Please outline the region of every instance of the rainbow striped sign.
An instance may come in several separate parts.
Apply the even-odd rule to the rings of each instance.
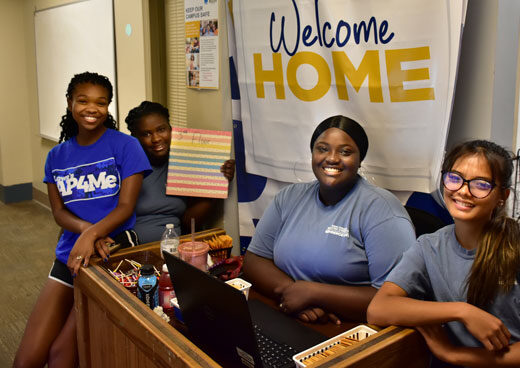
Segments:
[[[228,181],[220,171],[220,167],[230,156],[232,133],[227,131],[218,131],[173,127],[169,161],[166,194],[171,195],[217,198],[228,198]]]

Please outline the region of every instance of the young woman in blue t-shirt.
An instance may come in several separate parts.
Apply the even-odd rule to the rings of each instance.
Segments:
[[[390,274],[370,305],[368,311],[368,321],[373,324],[416,326],[422,334],[431,350],[440,360],[453,364],[473,367],[520,366],[520,288],[519,284],[520,268],[520,230],[518,222],[506,216],[505,203],[510,191],[513,169],[512,156],[503,148],[491,142],[476,140],[459,145],[446,156],[442,169],[442,181],[446,206],[454,220],[454,225],[447,226],[433,234],[427,234],[419,238],[417,244],[405,253],[400,263]]]
[[[340,319],[366,321],[366,308],[388,273],[398,262],[403,252],[415,243],[415,234],[410,220],[404,208],[394,195],[369,183],[357,173],[368,150],[368,137],[360,124],[349,118],[340,115],[326,118],[315,130],[310,141],[312,157],[311,166],[317,180],[307,183],[299,183],[288,186],[278,193],[263,214],[256,227],[255,232],[244,259],[244,275],[262,293],[278,301],[282,312],[294,315],[306,322],[330,321],[340,324]]]
[[[76,323],[74,308],[73,279],[83,267],[88,266],[90,257],[96,252],[106,261],[109,255],[108,244],[112,242],[111,236],[133,227],[135,220],[134,209],[143,178],[150,170],[149,162],[136,139],[117,131],[116,124],[107,110],[113,95],[111,82],[106,77],[93,73],[87,72],[73,76],[67,90],[67,110],[61,121],[60,144],[49,152],[46,163],[44,181],[47,185],[49,199],[54,218],[63,231],[58,241],[55,260],[47,281],[30,316],[14,362],[14,367],[73,366],[77,366]]]

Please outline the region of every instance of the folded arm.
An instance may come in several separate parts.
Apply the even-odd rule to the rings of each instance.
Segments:
[[[366,321],[366,309],[377,290],[370,286],[356,286],[336,285],[317,282],[303,281],[297,281],[280,290],[280,298],[288,313],[298,313],[299,311],[313,307],[318,307],[326,311],[344,319],[359,321]]]
[[[59,194],[56,184],[51,183],[47,183],[48,195],[50,203],[53,216],[56,222],[62,229],[59,236],[61,236],[63,229],[67,230],[71,232],[80,234],[90,226],[92,225],[90,222],[83,220],[75,215],[66,208]]]
[[[481,348],[476,348],[460,347],[456,348],[450,359],[454,364],[471,367],[480,367],[484,368],[491,367],[520,367],[520,343],[518,342],[501,351],[494,352]]]
[[[365,320],[366,309],[377,289],[367,286],[353,286],[335,285],[316,282],[302,281],[295,281],[275,265],[273,260],[262,257],[247,251],[244,262],[244,276],[253,283],[254,287],[265,295],[277,300],[283,304],[284,312],[292,314],[297,314],[317,308],[337,316],[352,320]],[[305,314],[300,317],[309,316]]]
[[[483,348],[467,347],[454,346],[450,341],[441,325],[429,325],[417,328],[423,336],[433,354],[434,354],[440,359],[446,362],[457,365],[471,367],[518,367],[520,364],[520,343],[516,343],[508,346],[498,351],[490,351]]]
[[[390,282],[385,282],[368,307],[367,318],[369,323],[380,325],[391,325],[414,326],[441,324],[452,321],[458,321],[464,324],[470,333],[484,345],[487,350],[492,351],[500,350],[508,345],[511,334],[500,319],[481,309],[464,302],[438,302],[418,300],[408,297],[407,293],[399,286]]]
[[[139,173],[125,178],[122,182],[117,206],[105,217],[96,223],[89,226],[82,231],[71,252],[67,264],[73,273],[76,275],[82,263],[86,267],[89,262],[90,257],[94,252],[95,245],[100,257],[105,258],[108,256],[108,248],[105,243],[96,242],[97,239],[105,237],[119,226],[131,216],[134,210],[141,186],[143,178],[143,174]]]

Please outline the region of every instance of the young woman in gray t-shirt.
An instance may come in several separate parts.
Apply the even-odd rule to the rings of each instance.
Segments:
[[[433,354],[443,361],[453,364],[475,367],[520,366],[520,288],[519,284],[520,268],[520,231],[518,222],[506,216],[505,203],[510,191],[513,169],[512,156],[503,148],[491,142],[476,140],[459,145],[447,155],[443,164],[442,181],[446,206],[454,220],[454,224],[419,238],[417,244],[406,252],[397,267],[390,273],[382,287],[373,299],[368,309],[368,322],[380,325],[393,324],[416,327],[421,332]]]

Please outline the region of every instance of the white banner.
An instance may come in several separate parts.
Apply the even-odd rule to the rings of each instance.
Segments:
[[[329,116],[340,114],[353,118],[363,125],[369,138],[369,150],[362,169],[365,178],[387,189],[431,192],[436,187],[450,118],[465,7],[464,0],[306,0],[233,1],[233,9],[237,54],[236,62],[240,92],[240,101],[247,172],[287,183],[314,179],[310,165],[310,137],[317,124]]]

